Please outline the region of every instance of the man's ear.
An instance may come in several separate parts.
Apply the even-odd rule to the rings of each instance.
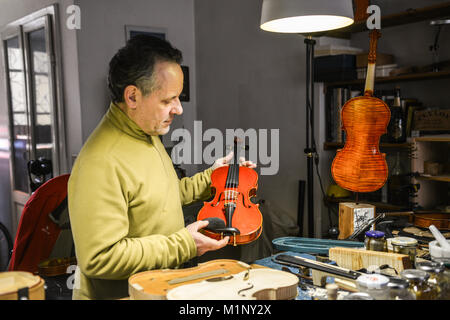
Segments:
[[[129,109],[135,110],[137,106],[137,104],[136,102],[140,93],[140,91],[137,87],[133,85],[130,85],[126,87],[124,91],[124,101],[126,105],[127,105]]]

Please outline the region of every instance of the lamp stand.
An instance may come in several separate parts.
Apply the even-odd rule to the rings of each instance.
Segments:
[[[304,151],[307,157],[307,200],[308,232],[308,237],[314,237],[314,196],[313,183],[314,175],[313,177],[314,156],[316,153],[316,149],[314,137],[314,46],[316,41],[312,39],[312,36],[307,36],[304,41],[306,45],[306,147]]]

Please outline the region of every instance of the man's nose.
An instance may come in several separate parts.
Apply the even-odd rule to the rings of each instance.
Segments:
[[[181,115],[183,112],[183,108],[180,100],[178,98],[175,107],[174,105],[173,112],[174,114]]]

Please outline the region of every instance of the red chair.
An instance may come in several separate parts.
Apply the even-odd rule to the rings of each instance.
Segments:
[[[66,174],[51,179],[46,182],[35,191],[26,203],[21,216],[14,244],[8,271],[27,271],[33,273],[38,273],[38,264],[44,260],[48,259],[62,230],[68,226],[62,226],[59,222],[59,218],[64,210],[67,210],[67,184],[70,175]],[[73,242],[67,244],[73,246]]]

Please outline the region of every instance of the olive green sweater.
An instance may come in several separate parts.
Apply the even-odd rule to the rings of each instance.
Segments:
[[[68,202],[70,219],[79,269],[75,276],[74,299],[115,299],[128,296],[127,278],[136,273],[152,269],[174,268],[196,256],[196,246],[192,237],[184,226],[182,206],[201,200],[205,200],[211,195],[210,184],[211,168],[188,178],[178,179],[170,158],[158,137],[146,135],[116,104],[111,104],[107,113],[86,142],[79,154],[72,170],[68,185]]]

